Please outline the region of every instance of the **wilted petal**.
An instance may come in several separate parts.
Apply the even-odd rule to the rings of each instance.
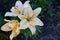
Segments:
[[[28,28],[29,25],[26,19],[22,20],[21,19],[20,25],[20,29],[24,29]]]
[[[34,17],[38,16],[41,11],[41,8],[36,8],[34,11]]]
[[[5,24],[1,27],[2,32],[3,31],[9,31],[13,30],[9,27],[9,23],[7,23]]]
[[[14,27],[14,28],[10,36],[10,40],[11,40],[18,35],[19,35],[20,31],[19,27]]]
[[[32,33],[32,35],[34,35],[36,31],[35,25],[34,27],[31,23],[29,27],[29,28]]]
[[[42,26],[44,25],[42,21],[38,18],[36,18],[38,17],[34,18],[30,21],[32,23],[30,24]]]

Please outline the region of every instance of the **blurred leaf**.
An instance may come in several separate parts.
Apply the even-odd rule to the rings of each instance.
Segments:
[[[36,26],[36,32],[33,36],[29,28],[25,29],[26,30],[21,30],[21,32],[24,36],[25,35],[26,38],[30,37],[34,38],[32,39],[35,40],[36,36],[41,33],[41,27],[40,26]]]
[[[24,36],[25,35],[26,38],[29,38],[27,37],[32,36],[31,31],[30,32],[29,28],[28,28],[24,30],[21,30],[21,32]]]
[[[57,12],[57,16],[59,16],[60,18],[60,12]]]
[[[0,36],[0,40],[3,40],[3,37],[1,33]]]
[[[44,0],[44,2],[48,5],[52,3],[51,0]]]
[[[48,26],[48,28],[55,29],[55,28],[54,24],[50,24],[52,25]]]
[[[18,20],[20,23],[20,19],[16,16],[17,17],[11,17],[11,20]]]
[[[3,15],[4,14],[0,12],[0,26],[1,26],[5,23]]]
[[[8,1],[9,0],[4,0],[4,3],[7,3]]]

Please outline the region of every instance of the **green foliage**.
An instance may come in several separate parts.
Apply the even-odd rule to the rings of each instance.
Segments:
[[[3,15],[3,13],[0,13],[0,27],[5,23]]]
[[[39,26],[36,26],[36,32],[33,36],[29,28],[25,29],[26,30],[21,30],[21,32],[26,38],[31,37],[32,37],[33,40],[35,40],[36,36],[40,33],[41,33],[41,29],[43,29]]]
[[[60,12],[57,12],[57,16],[59,16],[60,18]]]
[[[0,40],[3,40],[3,37],[1,33],[0,36]]]
[[[28,28],[24,30],[21,30],[21,32],[24,36],[25,35],[26,38],[29,38],[27,37],[32,36],[31,31],[30,32],[29,28]]]
[[[20,23],[20,18],[19,20],[18,16],[14,17],[11,17],[11,20],[18,20]]]

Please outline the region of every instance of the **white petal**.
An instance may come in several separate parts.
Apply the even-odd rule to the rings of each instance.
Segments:
[[[35,26],[31,25],[30,24],[29,28],[32,33],[32,35],[34,35],[36,31],[36,30]]]
[[[31,24],[36,25],[43,26],[44,25],[42,21],[38,18],[36,18],[38,17],[34,18],[31,20]]]
[[[29,3],[29,1],[26,1],[24,4],[24,16],[25,14],[26,18],[30,18],[33,14],[33,11]]]
[[[23,5],[21,1],[16,1],[15,6],[22,6]]]
[[[35,17],[38,16],[41,11],[41,8],[36,8],[34,11],[34,15]]]
[[[9,26],[8,27],[9,23],[7,23],[5,24],[1,27],[2,32],[3,31],[11,31],[12,30]]]
[[[21,15],[23,10],[23,5],[21,1],[17,1],[15,5],[15,7],[18,7],[16,8],[20,11]]]
[[[19,35],[20,31],[19,27],[14,27],[14,28],[10,36],[10,40],[11,40],[18,35]]]
[[[24,29],[28,28],[29,25],[26,19],[22,20],[21,19],[20,25],[20,29]]]
[[[33,14],[33,11],[31,7],[29,5],[28,7],[24,9],[24,14],[26,17],[27,18],[31,18]]]
[[[8,16],[17,16],[17,15],[11,12],[6,12],[5,17]]]
[[[14,15],[19,15],[20,13],[20,12],[19,8],[15,7],[13,7],[10,9],[12,13],[16,14]]]
[[[23,4],[29,4],[30,1],[27,1]]]
[[[12,12],[14,12],[15,7],[13,7],[9,10]]]
[[[30,6],[29,2],[31,1],[26,1],[24,4],[24,8],[28,7],[29,6]]]
[[[14,23],[9,23],[9,27],[11,27],[13,29],[15,25]]]

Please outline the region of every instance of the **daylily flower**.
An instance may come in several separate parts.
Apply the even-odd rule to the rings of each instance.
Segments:
[[[5,24],[1,27],[2,32],[3,31],[12,31],[11,35],[10,36],[10,40],[11,40],[15,37],[20,33],[19,24],[20,23],[16,20],[7,20],[5,19],[6,22],[9,22]]]
[[[44,25],[42,21],[37,17],[41,11],[41,8],[40,7],[35,9],[36,10],[32,10],[31,6],[30,5],[29,3],[27,6],[25,6],[24,10],[23,15],[18,16],[21,20],[20,25],[20,29],[24,29],[29,28],[31,31],[33,36],[33,33],[34,35],[36,30],[35,25],[43,26]]]
[[[11,8],[11,12],[6,12],[5,16],[19,16],[17,15],[22,14],[25,4],[26,6],[29,2],[30,1],[26,1],[23,5],[21,1],[16,1],[15,6]]]

